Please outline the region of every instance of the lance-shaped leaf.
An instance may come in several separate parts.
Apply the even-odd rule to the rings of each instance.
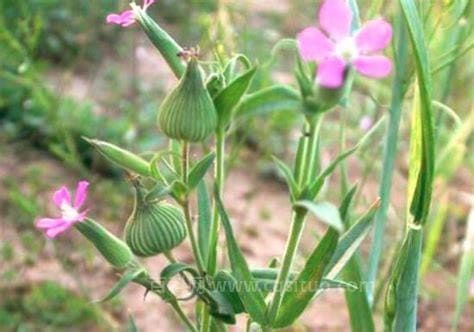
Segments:
[[[280,308],[274,322],[272,322],[272,327],[279,328],[285,327],[291,325],[304,311],[318,290],[326,267],[335,251],[339,236],[338,232],[334,229],[330,228],[309,257],[303,269],[295,280],[288,285],[284,293]]]
[[[268,114],[274,112],[290,111],[293,112],[301,107],[301,98],[298,91],[286,85],[274,85],[244,96],[235,110],[235,118],[246,117],[251,117]]]
[[[361,218],[344,233],[339,242],[332,258],[326,269],[324,274],[326,278],[335,279],[340,272],[357,249],[369,231],[372,221],[381,201],[377,200]]]
[[[233,110],[249,87],[250,83],[256,72],[257,66],[252,68],[236,78],[216,96],[214,100],[214,104],[218,114],[220,128],[226,128],[229,123],[231,119]]]
[[[133,267],[135,268],[130,268],[125,271],[122,275],[118,282],[115,285],[105,297],[97,301],[98,302],[104,302],[110,300],[119,294],[127,285],[129,283],[139,276],[147,274],[144,268],[137,268]]]
[[[417,11],[417,8],[413,0],[400,0],[401,6],[410,37],[414,57],[417,76],[417,90],[415,94],[412,129],[410,166],[409,197],[411,201],[410,206],[410,211],[413,216],[416,223],[424,223],[428,214],[431,201],[432,189],[434,174],[435,153],[434,130],[432,114],[432,87],[429,63],[429,58],[424,36],[423,28],[423,24]]]
[[[124,169],[125,169],[143,176],[151,176],[150,166],[149,162],[148,162],[139,156],[131,152],[121,148],[113,144],[103,141],[94,139],[84,138],[86,141],[97,149],[105,158]]]
[[[292,200],[295,199],[298,189],[296,182],[294,178],[293,173],[289,167],[283,162],[274,156],[273,159],[278,169],[284,177],[290,192],[290,197],[291,195]]]
[[[352,283],[359,286],[356,290],[346,289],[345,296],[350,318],[351,328],[354,331],[373,332],[375,329],[371,307],[369,305],[367,293],[364,283],[360,257],[356,253],[348,262],[342,273],[344,278],[348,280]],[[344,223],[346,226],[350,226],[350,208],[357,188],[356,184],[345,196],[339,208],[340,213]]]
[[[340,162],[347,158],[357,150],[358,146],[356,146],[339,155],[330,165],[326,167],[310,185],[308,189],[308,195],[307,199],[314,199],[317,195],[321,189],[327,177],[333,173]]]
[[[219,195],[217,188],[215,189],[215,197],[222,224],[225,232],[229,259],[233,276],[239,284],[239,295],[246,310],[252,319],[254,321],[265,326],[267,324],[266,309],[266,304],[262,293],[253,286],[255,282],[244,256],[234,236],[232,227]]]
[[[318,218],[322,222],[338,231],[340,233],[342,233],[344,228],[341,220],[339,212],[336,206],[328,202],[314,202],[307,200],[302,200],[294,203],[294,207],[298,208],[303,208]]]
[[[211,166],[215,158],[215,154],[216,153],[212,152],[205,156],[194,165],[190,171],[189,175],[188,176],[188,183],[187,183],[189,190],[191,190],[195,188],[204,177],[207,172]]]

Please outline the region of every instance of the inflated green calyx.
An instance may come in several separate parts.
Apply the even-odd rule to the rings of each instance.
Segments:
[[[186,231],[184,217],[180,209],[170,204],[162,202],[147,202],[145,195],[146,193],[143,188],[136,186],[136,193],[134,210],[127,223],[125,230],[125,238],[126,242],[136,256],[148,257],[169,251],[180,244],[186,238]]]
[[[173,91],[166,97],[161,106],[158,118],[158,123],[162,131],[170,138],[194,142],[203,141],[214,132],[217,125],[217,113],[210,95],[204,84],[200,67],[195,56],[191,56],[188,63],[185,73]]]

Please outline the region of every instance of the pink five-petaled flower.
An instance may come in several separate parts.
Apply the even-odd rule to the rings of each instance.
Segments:
[[[87,211],[80,212],[79,210],[87,199],[87,190],[90,182],[85,181],[80,181],[77,185],[74,202],[72,200],[71,195],[67,187],[63,186],[53,194],[52,201],[60,210],[61,216],[58,218],[41,218],[37,220],[36,227],[44,230],[46,235],[50,238],[53,238],[67,230],[77,222],[83,221],[86,217]]]
[[[123,27],[127,27],[135,23],[135,18],[134,14],[132,10],[126,10],[119,14],[114,14],[116,13],[109,14],[106,18],[106,22],[109,24],[115,24],[120,25]],[[156,1],[154,0],[144,0],[142,8],[144,11]]]
[[[298,34],[298,43],[301,56],[305,61],[318,61],[317,78],[317,84],[327,88],[339,88],[344,82],[344,77],[347,66],[351,65],[360,73],[369,77],[380,78],[390,74],[392,65],[390,59],[381,55],[373,55],[373,53],[381,50],[388,46],[392,37],[392,29],[390,24],[381,19],[370,20],[359,30],[351,35],[352,12],[346,0],[324,0],[319,12],[319,23],[322,30],[315,27],[308,27]]]

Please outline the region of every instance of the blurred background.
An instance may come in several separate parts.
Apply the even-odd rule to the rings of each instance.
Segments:
[[[73,232],[51,242],[34,228],[34,218],[50,214],[49,196],[62,184],[73,185],[82,177],[92,182],[89,204],[94,218],[119,235],[132,207],[132,191],[122,179],[123,173],[102,160],[80,136],[96,137],[138,152],[155,151],[164,147],[166,140],[155,125],[155,118],[161,100],[176,81],[160,56],[137,26],[125,28],[105,25],[106,14],[126,9],[128,1],[116,0],[74,1],[47,0],[0,0],[0,331],[39,331],[48,330],[107,331],[124,329],[132,314],[140,331],[161,331],[180,330],[177,321],[166,306],[151,296],[144,299],[143,289],[131,284],[120,298],[104,304],[89,303],[103,296],[118,277],[86,241]],[[449,331],[456,305],[456,286],[469,215],[474,208],[474,120],[473,97],[472,8],[462,9],[461,1],[420,1],[434,74],[436,131],[438,156],[433,208],[429,222],[422,265],[422,282],[419,312],[420,331]],[[272,154],[288,161],[292,158],[303,118],[290,102],[250,117],[241,117],[233,130],[228,148],[230,171],[225,192],[225,198],[243,249],[255,266],[266,266],[269,260],[283,252],[291,212],[285,187],[272,163]],[[271,53],[274,46],[281,38],[292,38],[303,28],[315,22],[317,0],[159,0],[148,12],[183,46],[199,45],[205,59],[219,46],[229,53],[240,52],[262,65],[250,91],[277,83],[296,85],[293,77],[294,51],[284,49]],[[349,184],[360,183],[356,206],[363,211],[378,195],[392,77],[377,82],[357,77],[349,104],[328,115],[323,131],[323,162],[328,162],[340,149],[341,134],[345,135],[348,147],[352,145],[378,120],[384,121],[372,136],[370,144],[349,161]],[[409,90],[403,110],[381,275],[386,276],[403,232],[406,207],[406,188],[412,91]],[[324,294],[298,324],[297,331],[347,331],[349,324],[342,292],[332,291]],[[393,20],[399,10],[396,1],[363,1],[358,1],[363,21],[381,15]],[[474,331],[474,280],[460,324],[460,331]],[[310,221],[302,246],[302,253],[310,250],[320,230],[315,221]],[[340,180],[336,174],[326,187],[324,196],[337,204],[340,196]],[[165,262],[160,257],[147,260],[150,270],[158,273]],[[189,249],[184,243],[176,252],[183,261],[190,261]],[[447,50],[457,56],[445,66]]]

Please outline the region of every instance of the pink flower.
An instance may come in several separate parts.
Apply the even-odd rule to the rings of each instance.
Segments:
[[[392,30],[391,25],[381,18],[369,21],[359,30],[351,35],[352,12],[346,0],[324,0],[319,12],[319,23],[322,30],[316,27],[309,27],[300,32],[297,37],[300,53],[304,60],[318,62],[317,77],[317,83],[324,87],[331,88],[337,88],[343,85],[345,72],[348,65],[352,65],[358,72],[366,76],[377,78],[385,77],[390,74],[392,65],[390,59],[381,55],[374,55],[374,53],[383,49],[389,45],[392,37]]]
[[[115,24],[120,25],[123,27],[127,27],[135,23],[135,19],[134,14],[132,10],[126,10],[119,14],[114,14],[116,13],[109,14],[106,18],[106,22],[109,24]],[[144,0],[142,8],[145,11],[156,1],[154,0]]]
[[[74,203],[72,201],[70,191],[64,186],[62,187],[53,194],[52,200],[55,205],[60,209],[61,217],[57,218],[41,218],[37,220],[36,227],[44,230],[46,235],[50,238],[53,238],[67,230],[77,222],[83,221],[86,217],[87,211],[80,212],[79,210],[87,199],[87,190],[90,182],[85,181],[80,181],[77,185]]]

